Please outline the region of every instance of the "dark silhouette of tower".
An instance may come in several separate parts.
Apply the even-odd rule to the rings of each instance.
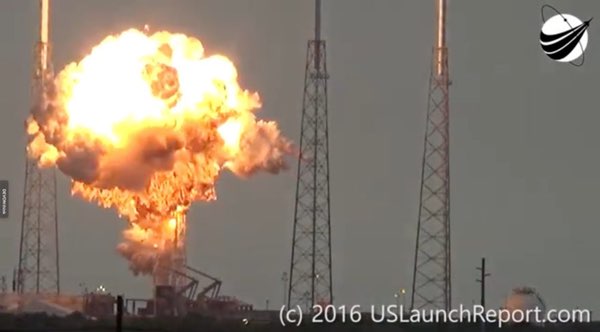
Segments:
[[[294,216],[293,237],[288,295],[288,306],[299,305],[309,312],[311,306],[317,303],[332,303],[332,273],[329,173],[327,90],[326,43],[321,38],[320,24],[321,20],[321,0],[316,0],[315,13],[315,39],[308,42],[300,142],[300,154],[298,165],[295,212]]]
[[[422,164],[422,174],[420,192],[420,201],[414,267],[411,308],[416,309],[426,308],[441,309],[449,309],[451,305],[451,261],[450,238],[450,186],[449,163],[449,92],[448,49],[446,45],[446,0],[436,0],[437,4],[436,27],[436,40],[433,52],[433,56],[425,134],[425,143]]]
[[[486,261],[484,257],[481,260],[481,266],[476,269],[480,271],[480,278],[476,280],[481,286],[481,294],[480,292],[481,298],[480,303],[482,307],[485,307],[485,303],[486,279],[492,274],[488,273],[487,273],[485,261]]]
[[[57,218],[56,189],[56,176],[54,168],[46,169],[40,169],[34,159],[26,158],[26,165],[25,182],[19,256],[17,275],[17,293],[60,293],[59,283],[58,227]],[[44,103],[47,85],[51,83],[53,74],[50,63],[49,20],[49,0],[40,0],[40,39],[36,45],[34,71],[31,89],[34,107],[38,107]]]

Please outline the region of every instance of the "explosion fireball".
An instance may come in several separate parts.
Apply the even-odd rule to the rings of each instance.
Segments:
[[[285,158],[292,150],[290,141],[281,135],[276,123],[256,119],[254,112],[261,106],[258,94],[241,89],[237,81],[237,69],[226,57],[218,55],[206,56],[200,40],[180,34],[161,32],[151,35],[133,29],[108,37],[79,62],[69,64],[44,88],[45,97],[33,109],[26,125],[29,136],[28,154],[39,162],[40,167],[56,167],[72,179],[72,194],[97,203],[104,208],[114,208],[130,222],[123,239],[117,250],[130,261],[130,267],[135,274],[152,274],[161,255],[178,246],[178,236],[186,227],[180,221],[194,201],[208,201],[216,199],[215,182],[221,170],[227,169],[243,178],[261,170],[276,173],[286,167]]]

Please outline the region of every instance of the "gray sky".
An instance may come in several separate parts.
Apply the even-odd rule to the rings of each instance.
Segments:
[[[585,65],[579,68],[553,62],[543,54],[538,43],[541,1],[496,1],[456,0],[449,2],[449,32],[451,87],[451,142],[453,278],[454,304],[469,304],[478,299],[477,265],[482,254],[488,258],[490,271],[488,304],[498,306],[513,286],[528,285],[536,287],[552,308],[576,307],[600,310],[597,286],[599,276],[597,235],[600,230],[597,214],[600,160],[597,152],[598,94],[600,31],[592,21]],[[411,285],[420,172],[434,16],[434,1],[386,0],[328,0],[323,3],[324,34],[328,49],[333,248],[334,298],[340,304],[393,303],[396,290]],[[53,60],[57,71],[72,61],[78,60],[105,36],[148,23],[154,28],[197,36],[209,53],[223,53],[236,63],[243,87],[259,92],[264,102],[260,117],[277,120],[286,136],[299,140],[302,91],[307,40],[313,35],[313,1],[243,0],[162,1],[148,0],[55,0],[52,9]],[[278,176],[262,175],[244,181],[226,173],[218,183],[218,202],[195,204],[189,216],[189,263],[223,279],[223,291],[262,307],[266,299],[277,305],[283,300],[281,274],[289,268],[295,181],[295,169]],[[17,261],[24,168],[25,135],[23,126],[29,107],[29,84],[38,15],[36,1],[1,0],[0,4],[0,155],[0,179],[11,180],[10,219],[0,219],[0,273],[9,276]],[[58,195],[62,286],[65,291],[78,292],[81,281],[92,287],[103,284],[111,291],[141,297],[150,294],[150,279],[133,277],[115,249],[125,225],[114,212],[69,196],[69,180],[60,174]],[[584,19],[600,16],[600,2],[593,0],[554,2],[556,8]]]

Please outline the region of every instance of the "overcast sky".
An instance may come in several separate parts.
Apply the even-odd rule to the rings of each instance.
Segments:
[[[600,231],[598,214],[600,158],[598,152],[598,92],[600,31],[592,21],[585,65],[579,68],[551,61],[543,54],[538,43],[542,1],[497,1],[455,0],[449,2],[448,33],[451,79],[451,135],[453,303],[469,305],[479,299],[476,265],[486,255],[490,271],[488,305],[499,306],[512,287],[523,285],[536,286],[551,308],[576,307],[600,310],[597,282],[600,278],[598,235]],[[434,1],[396,0],[325,0],[323,6],[323,35],[328,45],[332,227],[334,298],[338,304],[394,303],[393,293],[411,286],[428,81],[434,32]],[[298,142],[307,39],[312,38],[314,2],[306,0],[195,0],[185,1],[55,0],[52,5],[53,63],[57,71],[83,56],[105,36],[148,23],[152,28],[184,33],[201,39],[208,53],[223,53],[237,65],[242,86],[260,93],[264,105],[258,116],[278,121],[284,134]],[[223,279],[223,291],[263,308],[266,298],[278,306],[283,299],[281,274],[289,269],[296,169],[277,176],[261,175],[245,181],[226,173],[219,181],[217,202],[195,204],[189,215],[188,263]],[[10,180],[10,219],[0,219],[0,274],[10,276],[17,261],[24,172],[25,134],[23,124],[29,109],[29,86],[38,16],[38,1],[4,0],[0,4],[0,179]],[[150,295],[150,279],[133,277],[115,249],[125,224],[114,212],[69,196],[69,180],[60,173],[58,193],[62,288],[67,292],[81,292],[80,282],[91,288],[103,283],[109,291],[138,297]],[[553,2],[556,8],[584,19],[600,16],[600,2],[595,0]]]

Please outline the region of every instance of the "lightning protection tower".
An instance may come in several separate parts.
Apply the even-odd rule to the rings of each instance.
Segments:
[[[300,142],[300,156],[298,164],[297,182],[289,285],[288,294],[288,306],[299,306],[308,312],[315,303],[332,303],[333,298],[332,289],[331,229],[330,218],[329,158],[328,145],[327,83],[328,77],[326,65],[326,43],[321,38],[321,0],[316,0],[315,13],[315,39],[308,42]]]
[[[449,309],[451,305],[451,262],[450,239],[450,194],[449,155],[449,90],[448,49],[446,45],[446,0],[436,0],[436,38],[433,54],[432,69],[430,78],[429,97],[426,123],[424,152],[422,162],[422,174],[420,192],[420,200],[413,277],[411,308],[418,309]]]
[[[49,293],[59,294],[60,290],[59,273],[58,235],[56,192],[56,176],[54,168],[40,169],[34,159],[26,158],[26,165],[25,182],[17,279],[17,292],[22,293],[36,294]],[[31,92],[34,108],[44,104],[47,84],[51,83],[53,74],[50,63],[49,20],[49,0],[40,0],[40,36],[35,48],[35,60]]]

